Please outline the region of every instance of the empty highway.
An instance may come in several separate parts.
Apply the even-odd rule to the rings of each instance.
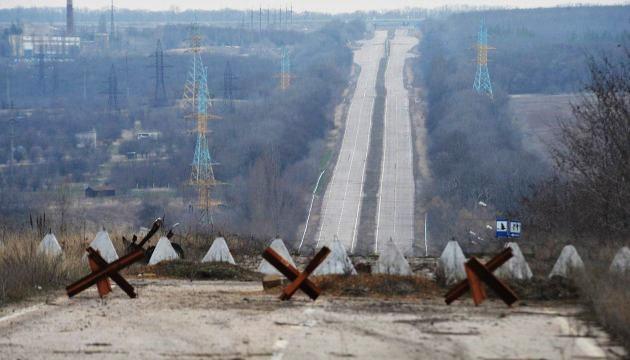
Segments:
[[[360,71],[354,93],[351,100],[345,124],[345,129],[340,150],[332,177],[329,182],[324,196],[319,230],[316,237],[318,247],[328,244],[337,236],[347,249],[352,251],[356,245],[367,158],[369,147],[372,122],[372,115],[374,104],[376,80],[380,61],[384,55],[384,44],[386,37],[386,31],[377,31],[372,39],[362,42],[362,46],[354,52],[354,62],[360,66]]]
[[[407,30],[397,30],[395,36],[390,42],[390,53],[385,74],[385,82],[386,94],[383,133],[383,153],[375,234],[376,240],[375,251],[391,237],[404,255],[412,255],[413,249],[414,225],[414,195],[415,191],[413,167],[413,152],[411,126],[409,112],[409,99],[403,76],[405,61],[409,52],[417,43],[417,38],[407,35]]]

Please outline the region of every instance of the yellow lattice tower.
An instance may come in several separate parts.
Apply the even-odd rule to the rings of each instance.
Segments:
[[[201,57],[201,37],[196,30],[196,26],[193,24],[189,52],[193,53],[193,61],[184,90],[184,97],[185,107],[191,111],[185,118],[196,121],[196,126],[193,131],[196,135],[196,141],[195,150],[190,179],[190,185],[196,188],[198,197],[197,202],[198,208],[203,209],[208,222],[212,222],[209,209],[219,203],[212,200],[212,188],[218,184],[214,176],[211,159],[208,147],[208,120],[219,119],[219,117],[209,113],[210,102],[209,101],[209,93],[207,83],[207,69],[203,64]]]

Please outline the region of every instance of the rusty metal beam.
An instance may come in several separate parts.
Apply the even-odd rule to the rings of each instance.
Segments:
[[[467,292],[470,288],[468,280],[462,280],[450,289],[445,296],[445,302],[450,305],[455,300],[460,297]],[[491,273],[497,269],[508,260],[512,257],[512,249],[508,247],[494,257],[485,264],[485,266]]]
[[[518,300],[518,298],[515,293],[482,264],[477,258],[473,257],[466,263],[467,267],[475,273],[475,275],[497,294],[509,307]]]
[[[303,272],[299,274],[297,278],[284,289],[281,296],[281,300],[289,300],[303,283],[311,274],[325,259],[330,253],[330,249],[326,247],[322,247],[322,248],[309,263]],[[314,300],[317,298],[311,298]]]
[[[473,300],[476,306],[480,304],[485,300],[487,296],[485,292],[484,288],[478,276],[477,275],[468,264],[465,264],[465,269],[467,276]]]
[[[136,298],[137,296],[134,289],[132,285],[127,282],[119,273],[113,273],[108,276],[131,298]],[[109,265],[106,260],[102,258],[98,252],[91,248],[87,248],[89,258],[97,264],[101,268],[105,268]],[[94,272],[98,269],[93,269]],[[111,292],[111,286],[110,289]]]
[[[144,252],[142,248],[137,248],[130,253],[109,264],[104,268],[90,274],[70,285],[66,289],[68,296],[72,297],[84,290],[97,283],[100,279],[117,272],[144,258]]]

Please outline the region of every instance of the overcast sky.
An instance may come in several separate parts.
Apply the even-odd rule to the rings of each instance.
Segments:
[[[544,7],[574,4],[578,3],[607,5],[612,4],[628,4],[630,1],[616,0],[582,0],[578,1],[554,0],[434,0],[427,1],[393,0],[297,0],[290,1],[268,0],[257,1],[249,0],[214,1],[186,0],[114,0],[116,7],[121,8],[136,9],[165,10],[174,7],[181,9],[221,9],[227,7],[241,9],[246,9],[262,7],[284,7],[292,3],[294,11],[315,11],[336,13],[341,12],[349,12],[357,10],[375,10],[410,7],[435,8],[447,5],[452,6],[459,5],[482,6],[519,7]],[[66,5],[66,0],[0,0],[0,8],[9,8],[18,6],[29,7],[62,7]],[[75,8],[85,8],[98,9],[108,6],[110,0],[74,0]]]

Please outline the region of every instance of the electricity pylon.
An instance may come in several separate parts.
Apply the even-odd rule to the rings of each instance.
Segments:
[[[224,93],[223,97],[224,105],[225,109],[229,112],[234,112],[234,82],[237,78],[233,73],[231,69],[230,62],[228,61],[225,68],[224,75]]]
[[[46,71],[45,58],[44,50],[43,46],[39,46],[39,53],[37,57],[38,59],[38,75],[37,77],[38,85],[40,89],[40,94],[42,95],[46,95],[46,80],[45,69]]]
[[[193,25],[189,51],[193,53],[193,58],[184,89],[184,101],[190,113],[188,117],[196,122],[196,142],[190,180],[190,185],[197,189],[197,206],[201,213],[200,221],[212,225],[211,207],[219,204],[212,200],[212,190],[218,184],[214,176],[212,160],[209,151],[207,135],[207,121],[219,118],[210,114],[209,92],[207,82],[207,69],[203,64],[201,57],[201,37],[198,32],[196,25]]]
[[[153,102],[155,107],[165,106],[167,102],[167,98],[164,79],[164,69],[165,67],[163,57],[163,51],[161,41],[157,40],[156,48],[154,56],[155,58],[155,81],[154,98]]]
[[[280,89],[284,91],[288,89],[291,85],[291,81],[293,77],[291,73],[291,66],[290,57],[287,48],[283,46],[282,50],[281,63],[281,67],[279,76],[280,80]]]
[[[493,92],[488,69],[488,50],[496,49],[495,48],[488,46],[488,38],[487,29],[484,21],[482,21],[480,27],[478,34],[478,40],[476,45],[477,53],[477,69],[473,87],[478,93],[487,95],[491,98],[493,98]]]
[[[108,98],[108,110],[111,112],[115,112],[119,110],[118,103],[118,85],[116,71],[114,64],[112,64],[110,70],[108,77],[108,92],[107,90]]]

